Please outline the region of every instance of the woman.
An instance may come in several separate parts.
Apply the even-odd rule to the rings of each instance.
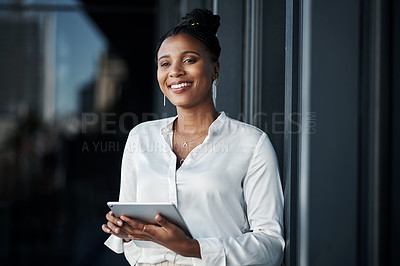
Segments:
[[[219,26],[219,17],[204,9],[196,9],[185,16],[179,24],[162,37],[157,48],[157,76],[160,88],[169,101],[176,106],[177,117],[142,123],[130,131],[124,152],[122,164],[120,201],[153,202],[172,202],[177,206],[193,235],[193,239],[188,239],[181,229],[160,215],[155,216],[158,225],[144,224],[123,216],[117,219],[111,211],[106,216],[108,221],[102,230],[111,235],[105,244],[117,253],[123,252],[131,265],[280,265],[283,255],[284,244],[283,235],[283,199],[276,155],[266,134],[253,126],[228,118],[223,112],[218,113],[213,103],[212,82],[218,78],[220,67],[219,62],[220,48],[216,33]],[[144,248],[137,246],[138,241],[156,242],[158,246]]]

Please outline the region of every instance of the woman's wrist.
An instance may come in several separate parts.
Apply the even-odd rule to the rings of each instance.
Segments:
[[[123,238],[123,242],[127,243],[131,241],[133,239],[129,238]]]
[[[183,246],[181,252],[179,252],[179,254],[186,257],[190,257],[201,258],[200,246],[197,240],[195,239],[188,239],[188,240]]]

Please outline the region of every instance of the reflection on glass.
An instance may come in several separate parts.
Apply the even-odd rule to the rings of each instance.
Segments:
[[[69,167],[74,157],[70,147],[81,134],[81,112],[104,112],[113,106],[120,96],[120,84],[127,76],[127,64],[117,56],[110,54],[108,40],[83,10],[79,1],[67,0],[0,0],[0,188],[0,226],[5,233],[0,246],[0,257],[2,265],[36,265],[35,259],[44,258],[52,258],[56,261],[37,265],[68,265],[67,260],[74,251],[75,234],[68,234],[75,225],[71,218],[83,214],[71,212],[71,197],[77,197],[85,193],[88,198],[96,198],[85,189],[92,184],[83,180],[67,180],[66,176],[74,176],[74,171],[84,171]],[[81,153],[79,160],[86,160]],[[67,189],[74,193],[66,194]],[[14,239],[25,239],[22,241],[14,241]],[[90,216],[90,211],[83,215]]]
[[[85,16],[81,13],[62,13],[57,16],[56,51],[56,67],[57,71],[56,76],[57,91],[56,95],[56,115],[58,117],[79,112],[79,99],[80,91],[88,84],[95,80],[102,54],[106,49],[106,43],[103,37]]]
[[[41,138],[49,142],[55,137],[56,132],[43,131],[47,127],[52,131],[56,130],[54,123],[63,130],[77,133],[79,127],[77,119],[82,109],[82,96],[89,85],[94,86],[100,74],[101,62],[107,54],[107,42],[100,32],[84,12],[58,12],[55,5],[54,11],[50,12],[30,11],[18,11],[18,8],[0,14],[0,30],[1,34],[0,49],[0,56],[2,60],[0,72],[2,76],[0,84],[0,141],[3,157],[14,158],[10,160],[2,160],[3,168],[12,169],[19,168],[6,173],[2,171],[8,178],[6,186],[2,186],[4,195],[15,195],[12,183],[15,182],[29,189],[31,180],[30,176],[35,172],[30,170],[32,164],[39,158],[39,154],[29,155],[29,145],[38,145],[45,149],[53,149],[55,144],[42,143]],[[73,0],[55,1],[1,1],[14,5],[45,4],[77,4]],[[18,178],[10,178],[14,175],[23,175],[30,182],[23,182]],[[26,158],[27,162],[17,167],[20,162],[24,160],[24,156],[35,156],[33,160]],[[41,149],[31,148],[36,152]],[[53,137],[45,137],[46,133]]]

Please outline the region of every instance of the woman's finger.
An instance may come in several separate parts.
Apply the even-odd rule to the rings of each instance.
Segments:
[[[106,233],[111,233],[111,230],[107,225],[103,224],[102,226],[102,230]]]
[[[107,224],[108,227],[114,232],[118,234],[119,232],[120,234],[121,229],[113,223],[109,221]]]
[[[121,229],[125,234],[134,236],[140,238],[142,239],[140,240],[151,240],[151,238],[149,234],[149,230],[148,230],[151,225],[138,222],[125,216],[121,216],[121,218],[125,223],[121,228]]]
[[[111,222],[119,226],[122,226],[123,225],[123,221],[122,221],[117,217],[116,217],[112,211],[108,212],[106,215],[106,219]]]
[[[112,235],[118,236],[119,235],[112,230],[106,225],[103,224],[102,227],[103,231]]]
[[[120,217],[122,221],[128,224],[134,229],[138,230],[143,231],[143,228],[145,224],[143,223],[141,223],[129,218],[130,217],[124,216],[122,216]]]

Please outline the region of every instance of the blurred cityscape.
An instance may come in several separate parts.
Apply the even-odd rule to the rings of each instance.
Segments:
[[[2,0],[0,4],[0,99],[0,225],[4,232],[0,246],[0,260],[2,265],[103,265],[116,264],[127,265],[122,255],[117,257],[102,244],[107,236],[100,230],[107,210],[106,201],[118,199],[120,162],[128,130],[139,120],[118,118],[123,113],[149,110],[148,100],[134,100],[133,94],[140,96],[132,85],[131,78],[144,73],[144,80],[151,81],[153,33],[144,27],[143,31],[148,31],[144,42],[135,45],[136,40],[126,32],[127,28],[139,27],[138,20],[152,28],[153,2],[119,7],[117,1],[112,5],[86,9],[93,1],[61,0],[57,1],[43,0]],[[143,51],[148,52],[148,63],[129,68],[132,61],[128,46],[134,54],[144,46],[148,46]],[[96,19],[103,21],[103,28],[95,23]],[[140,62],[144,55],[135,55]],[[99,5],[107,1],[95,1]],[[112,20],[117,14],[119,19]]]

